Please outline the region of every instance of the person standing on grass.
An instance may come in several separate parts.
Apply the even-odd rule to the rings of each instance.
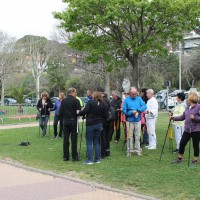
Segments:
[[[142,117],[141,122],[141,127],[143,135],[143,139],[142,144],[146,145],[147,147],[149,144],[149,136],[147,131],[146,120],[145,115],[143,112],[141,116]],[[148,90],[145,88],[144,87],[141,91],[141,96],[142,100],[145,102],[146,105],[148,100],[146,92]]]
[[[173,123],[175,132],[176,148],[173,152],[174,153],[178,153],[179,149],[180,142],[184,131],[184,121],[174,121]],[[184,102],[185,98],[185,94],[182,92],[183,93],[178,93],[176,98],[177,100],[177,105],[176,105],[174,110],[173,113],[171,113],[174,117],[182,115],[184,113],[186,105]]]
[[[116,142],[117,144],[120,139],[120,131],[121,115],[121,103],[122,101],[120,97],[119,96],[117,91],[112,91],[112,97],[113,99],[111,101],[111,107],[113,107],[115,111],[115,118],[112,122],[111,120],[110,136],[110,140],[111,142],[114,132],[116,132],[114,140],[115,140],[115,144]]]
[[[128,136],[127,139],[127,155],[130,156],[130,153],[135,152],[138,154],[136,155],[141,155],[142,148],[141,150],[140,146],[141,128],[141,113],[145,111],[147,107],[146,106],[144,102],[140,96],[138,96],[138,92],[136,88],[135,87],[131,87],[130,90],[130,96],[125,99],[124,102],[122,110],[123,114],[127,115],[126,116],[127,126],[126,124]],[[135,149],[133,149],[133,133],[135,136]]]
[[[68,96],[62,100],[60,108],[60,115],[63,119],[64,131],[63,150],[64,155],[63,156],[63,160],[65,161],[69,161],[70,156],[69,155],[69,144],[70,146],[69,139],[70,135],[71,135],[72,155],[72,161],[79,161],[79,159],[77,149],[77,134],[78,136],[77,129],[77,119],[78,113],[81,109],[80,103],[78,99],[76,99],[77,93],[76,89],[74,88],[69,88],[68,91]]]
[[[126,120],[126,116],[127,115],[123,114],[122,110],[124,102],[124,100],[122,100],[121,107],[121,121],[123,126],[124,132],[124,145],[127,141],[127,133]],[[124,91],[124,97],[125,99],[130,96],[130,91],[128,90],[130,89]]]
[[[155,97],[154,96],[154,91],[152,89],[148,89],[147,92],[147,99],[148,97],[147,106],[147,110],[145,112],[146,123],[147,127],[147,131],[149,135],[149,145],[145,147],[148,148],[149,150],[153,149],[156,149],[157,142],[155,128],[156,123],[158,115],[158,103]]]
[[[101,136],[101,143],[100,141],[101,147],[101,158],[104,158],[110,156],[110,137],[109,135],[110,131],[111,121],[110,121],[106,119],[104,119],[103,122],[103,130]],[[107,114],[109,112],[110,106],[110,99],[109,101],[107,93],[103,92],[102,91],[102,96],[103,98],[102,103],[104,106]]]
[[[41,99],[39,99],[37,105],[37,109],[40,113],[39,118],[39,124],[42,130],[42,137],[45,137],[46,136],[47,126],[50,115],[50,109],[53,108],[53,104],[51,100],[49,98],[49,94],[45,91],[41,93]]]
[[[89,165],[95,163],[100,163],[100,145],[99,140],[100,142],[100,136],[102,132],[103,128],[103,123],[104,121],[107,117],[106,111],[103,103],[102,102],[103,98],[102,97],[102,93],[100,92],[94,92],[92,96],[94,98],[87,103],[85,108],[78,114],[81,116],[85,116],[86,114],[86,137],[87,155],[87,159],[84,164],[88,164]],[[95,155],[93,160],[93,147],[94,148]]]
[[[170,116],[170,118],[174,121],[181,121],[185,120],[185,126],[183,135],[180,142],[178,158],[176,160],[172,161],[173,164],[177,164],[182,163],[182,158],[187,144],[191,137],[192,139],[194,151],[194,158],[191,162],[192,165],[196,165],[199,156],[199,152],[200,132],[200,105],[198,104],[199,98],[197,94],[192,92],[188,94],[188,100],[189,106],[185,109],[184,113],[180,116]]]
[[[63,120],[59,113],[61,103],[65,96],[63,92],[59,93],[59,98],[56,102],[54,106],[51,110],[51,111],[55,111],[54,120],[53,126],[54,128],[54,137],[57,138],[62,138],[63,126]],[[59,129],[59,135],[57,131],[58,121],[60,126]]]

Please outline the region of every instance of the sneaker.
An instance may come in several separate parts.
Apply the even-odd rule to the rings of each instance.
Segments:
[[[99,165],[100,161],[101,160],[94,160],[93,163],[98,163]]]
[[[118,143],[118,140],[115,140],[114,143]]]
[[[178,153],[179,151],[179,149],[176,149],[172,152],[174,153]]]
[[[146,145],[145,148],[149,148],[150,146],[151,145]]]
[[[197,160],[192,160],[191,163],[191,165],[197,165]]]
[[[86,161],[82,164],[91,165],[94,163],[91,161],[87,161],[89,160]]]
[[[172,161],[172,164],[181,164],[182,163],[182,159],[177,158],[177,159]]]
[[[156,147],[155,146],[151,146],[147,149],[152,150],[156,149]]]

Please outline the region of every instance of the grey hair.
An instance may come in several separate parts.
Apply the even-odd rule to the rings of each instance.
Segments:
[[[119,97],[119,92],[117,91],[112,91],[112,93],[111,94]]]
[[[149,93],[154,94],[154,90],[153,89],[149,89],[145,92]]]
[[[76,89],[74,88],[69,88],[67,92],[68,95],[72,94],[71,93],[76,91]]]

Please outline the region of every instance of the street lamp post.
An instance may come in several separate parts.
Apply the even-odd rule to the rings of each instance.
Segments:
[[[182,72],[181,67],[182,62],[181,64],[182,56],[182,45],[180,41],[179,43],[179,90],[181,90],[181,76],[182,73],[181,70]]]

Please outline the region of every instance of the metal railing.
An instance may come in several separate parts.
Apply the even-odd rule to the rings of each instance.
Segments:
[[[21,104],[23,105],[15,104],[11,104],[13,105],[1,106],[0,104],[0,122],[3,124],[11,124],[19,122],[32,122],[34,119],[34,122],[36,117],[37,111],[37,110],[35,106],[31,105]]]

